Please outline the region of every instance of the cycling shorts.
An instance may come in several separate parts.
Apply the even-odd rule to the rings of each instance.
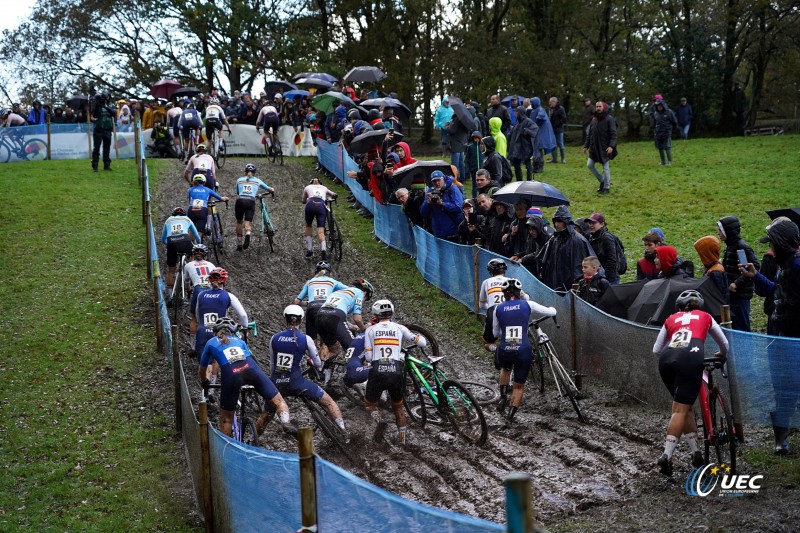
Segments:
[[[316,321],[318,313],[321,308],[324,301],[320,300],[318,301],[312,301],[308,302],[306,310],[306,334],[316,341],[318,334],[316,325]]]
[[[266,405],[278,394],[278,390],[273,383],[261,369],[253,358],[248,357],[244,360],[221,366],[221,383],[220,408],[229,411],[235,410],[242,385],[252,385],[255,389],[264,399]]]
[[[405,377],[402,370],[402,363],[398,361],[391,361],[389,364],[378,361],[373,361],[372,366],[369,372],[365,396],[365,400],[370,403],[377,403],[384,389],[388,392],[393,403],[401,402],[404,396],[405,382]]]
[[[189,254],[192,250],[193,244],[189,235],[185,234],[183,235],[176,235],[168,238],[167,247],[167,266],[172,268],[177,265],[178,255],[184,253]]]
[[[240,197],[236,199],[235,208],[235,216],[237,223],[241,223],[243,219],[251,223],[254,217],[256,203],[253,198],[245,197]]]
[[[195,355],[198,361],[201,359],[203,351],[208,340],[214,337],[213,328],[204,326],[201,321],[195,334]]]
[[[344,385],[350,387],[354,385],[354,384],[366,382],[369,378],[370,366],[366,366],[360,355],[353,354],[346,363],[346,370],[344,378]]]
[[[183,123],[181,132],[184,139],[189,139],[192,135],[194,131],[201,128],[201,124],[197,123],[191,123],[187,124]]]
[[[307,226],[311,226],[315,219],[318,228],[324,228],[326,224],[327,212],[328,214],[324,200],[316,198],[312,198],[307,201],[304,212],[305,216],[305,222]]]
[[[306,379],[298,370],[297,372],[285,373],[279,372],[273,373],[272,378],[279,392],[285,397],[298,397],[304,394],[309,399],[317,402],[324,396],[324,391],[316,384]]]
[[[221,131],[223,128],[223,124],[221,120],[215,119],[206,119],[206,137],[210,139],[210,132],[214,130]]]
[[[190,314],[194,316],[196,312],[196,306],[198,295],[203,291],[209,289],[196,284],[192,289],[192,293],[190,299]]]
[[[216,190],[216,183],[214,175],[210,169],[204,171],[197,168],[192,170],[192,176],[199,174],[205,175],[206,179],[205,186],[212,190]]]
[[[697,398],[701,386],[704,364],[704,343],[698,339],[692,339],[687,347],[679,348],[666,348],[659,358],[659,372],[663,381],[674,401],[683,404],[692,405]]]
[[[500,366],[501,369],[509,371],[513,370],[513,382],[519,384],[524,384],[528,378],[533,360],[533,351],[531,346],[524,346],[516,345],[518,350],[510,350],[502,344],[498,348],[496,354],[496,361]]]
[[[187,214],[188,218],[194,223],[199,233],[204,233],[206,229],[207,220],[208,216],[208,207],[204,207],[199,209],[188,209]]]
[[[318,312],[316,319],[316,328],[321,339],[329,348],[333,348],[338,340],[343,349],[347,349],[352,341],[352,336],[346,325],[346,314],[342,310],[331,307],[322,307]]]
[[[269,133],[271,128],[276,135],[281,124],[280,117],[275,113],[267,113],[262,120],[262,127],[266,133]]]

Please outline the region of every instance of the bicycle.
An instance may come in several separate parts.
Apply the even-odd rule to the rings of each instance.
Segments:
[[[226,156],[225,143],[223,137],[218,133],[216,129],[212,129],[209,141],[209,146],[210,154],[214,160],[218,168],[221,169],[224,167],[226,160]],[[233,133],[228,129],[229,134]]]
[[[547,334],[543,332],[539,324],[546,319],[551,318],[558,329],[559,325],[554,315],[553,317],[541,317],[530,322],[528,329],[528,334],[532,345],[536,347],[534,354],[534,363],[538,371],[540,379],[540,393],[544,395],[544,365],[546,361],[553,375],[557,390],[562,399],[566,394],[581,423],[586,423],[586,420],[580,409],[578,398],[578,391],[570,374],[558,359],[555,349]]]
[[[232,430],[232,438],[235,440],[251,446],[256,446],[258,437],[255,424],[251,418],[247,415],[247,405],[253,406],[253,402],[250,397],[257,396],[253,385],[242,385],[236,408],[233,415]],[[209,389],[221,389],[221,384],[210,384],[204,387],[204,391],[207,397]],[[256,398],[256,405],[260,405]]]
[[[208,203],[208,208],[210,219],[210,223],[211,227],[210,232],[210,243],[214,252],[216,266],[221,266],[221,258],[224,254],[224,250],[223,243],[224,239],[223,228],[218,210],[216,206],[220,202],[210,201]],[[226,209],[228,208],[228,204],[226,201]]]
[[[181,155],[185,157],[186,162],[195,154],[196,150],[197,140],[199,136],[199,130],[191,130],[191,133],[189,137],[188,149],[184,154],[183,145],[183,141],[181,144]]]
[[[179,324],[179,310],[182,304],[186,299],[186,283],[184,269],[190,255],[186,253],[179,254],[179,259],[176,268],[176,272],[172,290],[170,294],[170,303],[173,311],[172,324],[177,325]]]
[[[266,235],[269,243],[270,251],[274,253],[274,237],[276,230],[269,214],[265,197],[267,195],[271,195],[275,201],[275,197],[274,190],[269,192],[263,193],[256,196],[260,206],[261,216],[260,232],[262,236]]]
[[[327,440],[341,451],[349,459],[355,462],[357,459],[351,453],[347,445],[350,439],[346,432],[341,429],[330,417],[326,409],[314,400],[308,398],[305,391],[296,397],[301,400],[308,410],[315,424],[325,436]]]
[[[724,367],[725,360],[719,357],[704,358],[703,381],[700,388],[699,400],[704,438],[704,462],[709,465],[712,447],[716,456],[716,464],[730,466],[732,475],[736,473],[736,456],[738,437],[736,433],[731,412],[721,392],[713,380],[713,373],[714,369],[720,369],[723,378],[728,379]]]
[[[337,261],[341,261],[343,253],[343,239],[339,228],[334,216],[333,205],[336,201],[336,198],[325,199],[326,208],[329,210],[325,231],[327,246],[331,258]]]
[[[284,159],[281,142],[278,138],[277,132],[268,132],[267,138],[269,142],[264,142],[265,152],[267,157],[271,157],[273,165],[279,159],[281,167],[284,163]]]
[[[10,132],[5,132],[0,137],[0,162],[8,163],[13,153],[18,159],[27,161],[42,160],[46,159],[47,155],[47,144],[43,139],[35,138],[25,140],[23,135]]]

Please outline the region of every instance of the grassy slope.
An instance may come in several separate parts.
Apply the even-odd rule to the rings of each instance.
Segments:
[[[156,365],[167,368],[154,350],[153,328],[142,328],[152,312],[146,275],[139,188],[133,161],[115,161],[113,173],[91,174],[88,161],[57,161],[0,165],[0,180],[6,193],[0,221],[6,236],[0,244],[0,255],[6,278],[0,286],[3,304],[2,330],[8,333],[2,347],[0,380],[3,401],[0,405],[0,462],[7,468],[0,478],[0,530],[26,526],[36,529],[76,530],[81,529],[113,530],[121,526],[145,530],[176,530],[189,528],[189,502],[176,499],[169,486],[187,483],[177,458],[170,421],[153,406],[151,391],[135,390],[136,375],[145,368]]]

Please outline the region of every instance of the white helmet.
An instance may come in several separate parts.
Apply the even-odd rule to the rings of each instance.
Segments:
[[[276,93],[274,96],[274,99],[282,99],[283,97],[284,96],[280,93]]]
[[[379,300],[374,303],[372,307],[372,314],[379,317],[384,317],[393,315],[394,309],[392,302],[388,300],[384,299],[385,300]]]
[[[283,312],[283,316],[287,321],[295,317],[299,323],[304,317],[304,313],[303,309],[299,305],[291,304],[286,307]]]

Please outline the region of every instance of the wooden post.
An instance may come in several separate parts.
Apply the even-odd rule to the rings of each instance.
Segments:
[[[309,427],[305,427],[298,430],[299,454],[301,494],[301,510],[302,526],[300,531],[306,533],[316,533],[318,529],[317,521],[315,464],[315,460],[313,446],[313,430]]]
[[[738,393],[736,375],[734,365],[727,365],[729,391],[732,413],[734,421],[733,423],[737,438],[740,443],[744,443],[744,439],[743,426],[740,418],[742,411],[741,405]],[[729,305],[723,305],[721,308],[721,326],[729,329],[732,325],[730,309]]]
[[[89,157],[91,161],[92,155],[93,151],[92,142],[91,119],[90,121],[91,115],[91,110],[88,104],[85,107],[86,116],[87,132],[87,139],[89,150]]]
[[[163,350],[163,339],[161,326],[160,303],[160,292],[158,278],[154,276],[153,283],[153,290],[154,302],[155,316],[154,314],[157,343],[157,347],[160,352]]]
[[[473,248],[473,264],[474,278],[473,283],[474,305],[474,313],[479,319],[479,295],[480,287],[479,245],[481,244],[480,239],[476,239]]]
[[[534,516],[532,501],[532,478],[528,473],[514,472],[505,478],[504,482],[506,490],[506,501],[507,533],[531,533],[535,531]]]
[[[112,120],[112,127],[114,144],[115,152],[116,159],[119,159],[119,151],[117,141],[117,137],[116,120]]]
[[[146,249],[146,260],[148,264],[147,269],[147,279],[149,280],[154,277],[152,259],[156,254],[156,250],[151,250],[151,244],[150,232],[152,225],[149,202],[146,202],[145,211],[145,221],[144,225],[145,227]]]
[[[209,441],[209,434],[207,408],[206,402],[199,403],[199,432],[202,464],[203,508],[205,531],[210,533],[214,531],[214,524],[210,462]]]
[[[178,344],[177,340],[178,332],[178,326],[174,324],[171,326],[172,340],[172,358],[173,380],[174,389],[175,411],[175,425],[179,437],[182,433],[182,411],[180,369],[180,363],[178,351]]]
[[[137,166],[137,176],[139,180],[140,185],[142,185],[142,175],[140,171],[141,154],[140,145],[140,134],[138,116],[138,111],[135,111],[134,116],[134,141],[135,159]]]
[[[572,364],[575,380],[575,384],[578,390],[582,390],[582,375],[578,371],[578,351],[576,319],[575,302],[575,298],[579,285],[574,283],[570,292],[570,341]]]
[[[47,119],[47,157],[46,155],[47,160],[51,160],[51,124],[50,117],[48,114]]]

